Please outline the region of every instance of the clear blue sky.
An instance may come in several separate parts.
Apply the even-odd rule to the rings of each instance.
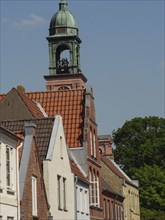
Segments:
[[[138,116],[142,117],[147,116],[155,116],[164,117],[165,82],[164,67],[165,67],[164,22],[164,1],[122,1],[98,0],[99,1],[80,0],[68,1],[69,9],[76,18],[79,26],[80,39],[82,39],[81,50],[81,67],[83,74],[88,78],[88,85],[92,85],[94,92],[97,122],[99,134],[111,134],[112,130],[122,126],[124,122]],[[45,91],[45,81],[42,75],[48,75],[48,43],[46,39],[48,32],[49,22],[52,16],[58,9],[59,0],[18,0],[11,0],[0,1],[1,11],[1,31],[0,84],[0,93],[7,93],[11,88],[21,84],[26,88],[26,91]]]

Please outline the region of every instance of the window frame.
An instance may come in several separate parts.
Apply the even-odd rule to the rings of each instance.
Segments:
[[[38,206],[37,201],[37,177],[36,176],[32,176],[31,178],[32,182],[32,214],[33,216],[37,216],[38,213],[36,212],[38,211],[37,208],[37,204]]]

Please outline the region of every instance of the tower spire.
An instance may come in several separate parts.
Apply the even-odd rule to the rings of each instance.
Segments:
[[[81,41],[78,35],[78,26],[76,20],[72,14],[67,8],[68,4],[67,4],[66,0],[61,0],[59,4],[59,10],[58,12],[54,14],[51,20],[49,30],[49,37],[47,37],[47,39],[49,43],[49,75],[68,74],[73,74],[80,73],[80,45]],[[67,57],[65,57],[66,55],[67,53]]]
[[[67,4],[66,0],[61,0],[59,4],[59,10],[67,10],[67,8],[68,4]]]
[[[59,4],[59,11],[54,14],[50,22],[49,31],[49,35],[47,38],[49,45],[49,76],[43,76],[46,80],[46,86],[48,90],[57,90],[66,88],[70,89],[77,88],[84,88],[86,80],[85,76],[81,73],[80,66],[80,48],[81,40],[79,37],[79,33],[78,26],[76,20],[72,14],[68,9],[66,0],[61,0]]]

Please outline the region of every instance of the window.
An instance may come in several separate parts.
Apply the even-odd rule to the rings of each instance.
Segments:
[[[77,212],[81,211],[80,210],[79,197],[79,189],[80,188],[76,187],[76,191],[77,201]]]
[[[115,204],[115,215],[116,219],[115,217],[116,220],[118,219],[118,207],[116,203]]]
[[[97,172],[97,178],[96,176],[97,180],[96,179],[97,183],[97,206],[101,205],[100,204],[100,199],[99,194],[100,196],[99,187],[99,174]]]
[[[108,220],[110,220],[110,201],[108,199],[107,206],[107,216]]]
[[[83,210],[83,191],[81,187],[80,189],[80,193],[79,196],[80,194],[79,200],[80,198],[80,210],[82,214]]]
[[[112,204],[112,220],[115,220],[115,207],[113,201]]]
[[[0,220],[2,220],[2,216],[0,216]]]
[[[94,158],[96,158],[96,142],[95,131],[93,134],[93,153],[94,151],[93,155],[94,153]]]
[[[106,202],[105,198],[103,203],[104,213],[104,220],[106,220]]]
[[[6,147],[6,185],[9,186],[10,186],[10,148],[8,147]]]
[[[92,129],[90,127],[90,152],[92,156],[93,154],[93,146],[92,133]]]
[[[67,208],[66,205],[66,178],[63,178],[63,198],[64,206],[64,210],[68,209]]]
[[[121,220],[121,216],[119,203],[118,205],[118,220]]]
[[[94,202],[95,204],[93,205],[97,205],[98,203],[98,192],[97,187],[98,189],[97,184],[97,177],[95,173],[94,174]]]
[[[61,182],[61,176],[57,175],[57,192],[58,198],[57,196],[58,200],[58,209],[61,209],[61,185],[60,180]]]
[[[89,209],[88,204],[89,203],[88,192],[86,189],[84,195],[85,199],[84,197],[85,203],[84,201],[85,205],[85,212],[88,216],[89,213]]]
[[[7,217],[7,220],[14,220],[14,217]]]
[[[37,178],[33,176],[32,177],[32,214],[35,216],[37,216]]]
[[[8,145],[6,148],[6,185],[9,187],[11,187],[11,151],[10,153],[11,149]]]
[[[67,190],[66,192],[67,186],[66,188],[67,181],[66,183],[66,178],[62,177],[59,175],[57,175],[57,193],[58,205],[58,209],[61,210],[67,211]]]
[[[60,136],[60,156],[62,160],[63,158],[63,147],[62,140],[62,136]]]
[[[96,176],[95,170],[92,174],[91,169],[89,174],[90,184],[90,204],[94,206],[98,206],[97,207],[100,205],[99,198],[99,178],[98,173]]]

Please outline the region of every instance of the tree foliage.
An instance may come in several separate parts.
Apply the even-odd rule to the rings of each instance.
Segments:
[[[115,147],[114,153],[115,155],[115,160],[132,179],[138,179],[140,183],[140,201],[142,209],[142,216],[146,216],[142,219],[157,219],[154,216],[158,215],[158,211],[161,215],[165,215],[164,211],[165,209],[165,119],[156,117],[147,117],[143,118],[137,117],[130,121],[126,121],[124,125],[116,131],[113,132],[113,139]]]

